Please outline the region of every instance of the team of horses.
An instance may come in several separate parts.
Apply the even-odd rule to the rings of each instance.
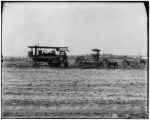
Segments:
[[[92,61],[94,62],[89,61],[83,56],[78,56],[75,61],[75,64],[76,62],[79,66],[82,65],[86,65],[84,66],[89,65],[96,65],[98,67],[108,68],[112,68],[116,69],[120,68],[121,65],[123,67],[123,68],[127,68],[132,67],[132,68],[141,66],[145,66],[147,63],[148,62],[144,59],[132,60],[123,59],[121,64],[118,62],[117,61],[105,58],[99,61]]]

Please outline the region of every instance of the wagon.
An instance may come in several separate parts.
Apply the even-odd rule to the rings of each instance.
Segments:
[[[58,47],[42,46],[37,45],[33,46],[29,46],[27,47],[31,49],[32,50],[28,51],[28,55],[31,61],[32,62],[30,62],[32,66],[36,66],[44,64],[46,64],[51,67],[68,67],[68,60],[66,52],[69,52],[68,47]]]

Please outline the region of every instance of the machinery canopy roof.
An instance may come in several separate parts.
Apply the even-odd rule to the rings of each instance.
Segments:
[[[49,49],[59,49],[61,51],[68,51],[69,53],[68,47],[56,47],[44,46],[27,46],[30,48],[36,48]]]
[[[95,49],[92,49],[92,51],[101,51],[101,50],[97,48],[93,48]]]

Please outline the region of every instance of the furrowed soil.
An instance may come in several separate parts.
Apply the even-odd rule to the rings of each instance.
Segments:
[[[147,74],[146,70],[118,69],[113,69],[109,70],[105,69],[60,69],[38,68],[25,68],[3,67],[2,70],[2,118],[148,118],[147,107]]]

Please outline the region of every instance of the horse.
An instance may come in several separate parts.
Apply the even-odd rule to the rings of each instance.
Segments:
[[[129,67],[131,65],[130,61],[129,61],[125,59],[124,58],[123,63],[126,63]]]
[[[103,61],[107,63],[107,67],[110,68],[111,68],[112,65],[113,67],[114,68],[118,68],[118,63],[116,62],[108,61],[108,59],[104,59]]]
[[[111,68],[111,66],[114,66],[114,68],[118,68],[118,63],[116,62],[109,62],[108,65],[109,68]]]
[[[124,68],[129,67],[135,68],[139,68],[139,62],[136,60],[130,60],[130,61],[126,59],[125,59],[121,62],[123,62]]]
[[[146,60],[142,59],[140,60],[140,64],[145,65],[146,65]]]

